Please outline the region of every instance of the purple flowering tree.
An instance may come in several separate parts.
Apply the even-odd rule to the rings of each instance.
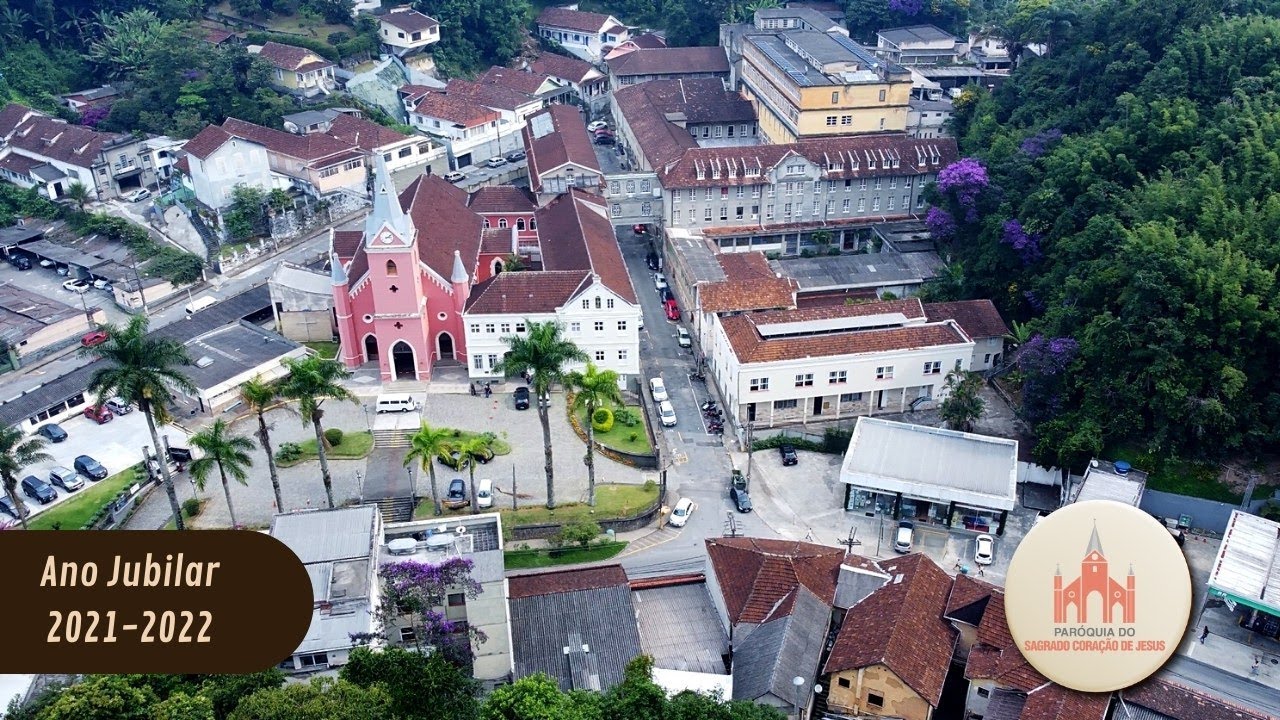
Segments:
[[[469,667],[474,659],[472,642],[486,642],[487,636],[467,623],[451,621],[444,615],[451,596],[461,594],[468,599],[473,599],[481,593],[481,585],[471,577],[473,562],[468,558],[453,557],[436,564],[411,560],[388,563],[382,566],[378,573],[381,584],[381,602],[377,615],[384,639],[393,642],[401,641],[400,628],[411,627],[413,631],[413,643],[419,651],[434,648],[460,667]]]
[[[979,160],[972,158],[963,158],[942,169],[937,178],[937,187],[940,192],[953,198],[965,213],[965,222],[975,222],[978,217],[977,202],[980,195],[990,184],[986,169]]]
[[[926,215],[925,223],[935,238],[944,239],[953,235],[956,229],[955,219],[949,212],[942,208],[934,206],[929,209]]]
[[[914,16],[920,13],[923,8],[923,0],[889,0],[888,6],[890,10],[894,11],[906,16]]]
[[[104,105],[102,106],[90,106],[83,111],[80,116],[80,124],[89,127],[94,128],[108,116],[110,112],[110,105]]]
[[[1030,158],[1035,159],[1043,155],[1054,144],[1062,138],[1063,134],[1061,130],[1057,128],[1051,128],[1024,139],[1020,145],[1020,150]]]
[[[1050,338],[1037,334],[1024,344],[1019,350],[1018,365],[1023,374],[1023,413],[1030,422],[1036,423],[1051,419],[1061,411],[1063,403],[1063,383],[1066,369],[1079,353],[1079,343],[1070,337]]]
[[[1018,220],[1010,219],[1003,224],[1002,239],[1003,243],[1010,246],[1018,255],[1024,265],[1030,265],[1043,257],[1040,247],[1041,236],[1037,234],[1028,234]]]

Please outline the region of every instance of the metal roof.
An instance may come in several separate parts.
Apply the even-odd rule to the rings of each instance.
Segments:
[[[728,639],[705,582],[637,590],[632,592],[631,597],[639,627],[642,651],[654,658],[655,666],[672,670],[724,675],[726,670],[722,656],[728,653]]]
[[[935,251],[914,253],[883,253],[779,259],[770,261],[770,265],[784,276],[794,278],[802,291],[811,291],[868,287],[878,287],[902,283],[919,284],[939,276],[945,264]]]
[[[321,510],[311,510],[277,515],[273,517],[270,534],[290,548],[304,564],[356,558],[370,558],[374,548],[376,528],[375,519],[377,508],[373,505],[361,505],[353,507]]]
[[[1145,488],[1146,473],[1124,475],[1089,466],[1072,502],[1080,502],[1090,500],[1110,500],[1138,507]]]
[[[603,588],[555,593],[514,599],[510,601],[512,644],[516,679],[542,671],[557,680],[562,689],[606,690],[622,682],[625,665],[641,653],[640,639],[628,586],[623,584]]]
[[[806,686],[812,685],[818,673],[818,666],[831,617],[831,610],[820,598],[801,586],[797,591],[794,608],[788,616],[753,627],[738,624],[736,630],[740,638],[745,629],[749,632],[736,645],[733,663],[733,699],[755,701],[769,694],[784,700],[794,699],[795,690],[791,680],[795,677],[804,677]]]
[[[841,468],[841,478],[845,483],[940,502],[957,502],[982,508],[1013,509],[1017,502],[1017,441],[1007,439],[865,417],[859,417]]]
[[[1211,593],[1265,612],[1280,615],[1280,523],[1237,510],[1232,512],[1207,584]]]
[[[242,320],[237,323],[227,325],[187,341],[185,345],[192,363],[182,370],[199,389],[207,390],[249,371],[285,357],[301,348],[299,344],[276,333]]]

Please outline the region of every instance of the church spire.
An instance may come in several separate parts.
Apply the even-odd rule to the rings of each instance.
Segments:
[[[1087,546],[1086,555],[1095,551],[1100,555],[1104,555],[1100,541],[1095,520],[1088,547]]]
[[[370,242],[380,234],[385,226],[406,242],[412,242],[415,231],[412,221],[401,206],[395,185],[382,156],[377,154],[374,163],[375,168],[372,209],[365,222],[365,239]]]
[[[461,258],[460,251],[455,250],[454,255],[450,281],[455,284],[463,284],[467,283],[469,279],[469,275]]]
[[[330,252],[331,274],[331,284],[337,286],[346,285],[348,281],[347,276],[341,262],[336,253]]]

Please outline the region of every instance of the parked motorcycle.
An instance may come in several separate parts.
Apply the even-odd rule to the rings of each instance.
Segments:
[[[705,374],[701,372],[691,372],[689,375],[690,380],[693,381],[705,382]]]
[[[700,407],[703,412],[716,409],[717,405],[716,400],[711,399],[703,403]]]

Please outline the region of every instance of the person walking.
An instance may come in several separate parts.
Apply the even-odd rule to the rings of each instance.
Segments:
[[[1255,656],[1250,671],[1250,676],[1256,676],[1259,674],[1259,670],[1262,658]]]
[[[473,398],[477,396],[477,392],[476,385],[473,380],[470,384],[470,394]]]
[[[484,389],[484,394],[485,398],[490,398],[492,393],[490,385],[486,382]]]
[[[1198,641],[1202,644],[1204,644],[1207,637],[1210,633],[1210,628],[1206,625],[1203,630]]]

